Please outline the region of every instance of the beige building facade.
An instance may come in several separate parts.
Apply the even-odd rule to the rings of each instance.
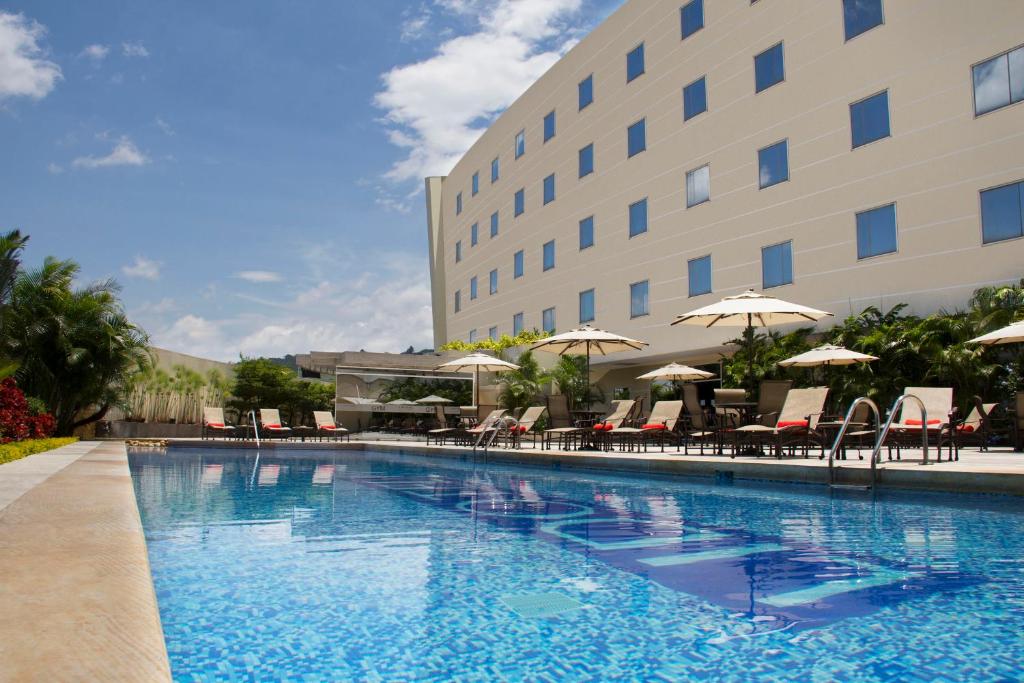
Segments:
[[[650,342],[649,350],[607,358],[617,365],[651,365],[668,359],[694,363],[714,361],[736,331],[669,325],[676,315],[750,288],[833,312],[837,320],[872,305],[886,309],[901,302],[921,314],[964,306],[975,288],[1024,277],[1024,241],[1020,219],[1024,198],[1024,48],[1024,2],[1015,0],[704,0],[630,0],[590,33],[497,118],[446,177],[426,179],[435,344],[535,328],[570,329],[583,322]]]

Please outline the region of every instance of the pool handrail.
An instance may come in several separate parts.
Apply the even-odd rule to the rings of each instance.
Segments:
[[[832,447],[829,451],[828,460],[828,480],[829,486],[834,486],[834,461],[836,452],[840,449],[844,437],[851,423],[856,410],[862,403],[868,405],[874,415],[876,446],[879,442],[881,417],[877,404],[870,398],[866,396],[856,398],[848,410],[847,414],[838,432]],[[870,464],[870,485],[874,486],[876,478],[876,464],[873,457]]]

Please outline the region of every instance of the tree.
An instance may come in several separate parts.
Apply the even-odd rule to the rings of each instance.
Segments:
[[[543,374],[531,351],[526,351],[520,355],[517,361],[520,369],[499,373],[498,378],[498,383],[500,387],[499,400],[503,408],[510,410],[525,408],[534,404],[544,378]]]
[[[117,297],[119,286],[111,279],[76,289],[72,284],[79,271],[78,264],[48,257],[41,268],[29,272],[19,271],[3,319],[2,355],[18,363],[16,379],[27,395],[41,399],[56,418],[57,434],[68,435],[76,428],[102,419],[110,408],[125,401],[134,374],[152,364],[146,333],[128,320]]]
[[[298,381],[292,371],[266,358],[243,358],[234,366],[235,382],[231,391],[232,397],[227,403],[243,415],[252,410],[263,408],[287,408],[295,397],[293,383]]]
[[[20,256],[23,249],[28,240],[28,236],[22,236],[19,231],[15,230],[0,236],[0,330],[2,330],[5,311],[8,307],[16,280],[20,264]],[[6,377],[13,373],[17,366],[13,361],[0,355],[0,378]]]

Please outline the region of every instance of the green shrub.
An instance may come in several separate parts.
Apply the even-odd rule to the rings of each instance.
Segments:
[[[0,464],[11,462],[34,454],[52,450],[76,442],[78,437],[65,437],[62,438],[34,439],[0,445]]]

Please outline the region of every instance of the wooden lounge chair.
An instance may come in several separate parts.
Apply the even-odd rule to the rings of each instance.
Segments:
[[[223,408],[219,407],[204,407],[203,412],[203,420],[201,432],[202,439],[212,438],[216,435],[221,435],[225,437],[232,437],[236,435],[236,428],[226,422],[224,415]]]
[[[548,409],[544,406],[532,406],[527,408],[521,417],[519,418],[515,427],[516,431],[515,447],[520,447],[523,439],[529,437],[535,448],[539,439],[543,439],[543,433],[536,428],[540,420]]]
[[[903,394],[917,396],[924,404],[927,414],[927,425],[922,425],[922,412],[917,402],[911,399],[902,403],[898,419],[893,422],[886,438],[888,449],[888,458],[892,460],[892,452],[895,447],[897,459],[901,459],[901,451],[903,447],[920,448],[923,442],[922,431],[927,434],[930,446],[951,439],[952,424],[955,422],[956,412],[953,401],[953,389],[949,387],[906,387]],[[941,450],[938,455],[941,461]]]
[[[719,433],[714,427],[707,413],[700,404],[697,386],[691,383],[683,384],[683,403],[686,411],[683,418],[684,453],[688,453],[690,442],[695,441],[700,444],[700,454],[704,455],[704,447],[706,442],[717,442]]]
[[[735,438],[733,458],[742,442],[748,445],[756,444],[758,452],[763,452],[763,446],[770,442],[777,458],[781,458],[785,447],[802,452],[804,457],[808,457],[810,444],[816,441],[819,446],[824,445],[816,429],[817,423],[824,412],[829,389],[825,386],[790,390],[774,424],[770,426],[757,424],[747,425],[731,430]]]
[[[619,441],[628,445],[631,451],[635,445],[637,451],[642,446],[646,452],[647,443],[651,440],[659,440],[663,453],[667,441],[674,441],[678,447],[681,443],[681,436],[677,430],[681,424],[681,414],[683,410],[684,401],[658,401],[652,409],[651,414],[643,425],[639,427],[622,426],[606,433],[612,443]]]
[[[284,438],[289,438],[292,434],[292,429],[280,419],[279,409],[266,409],[260,408],[260,422],[259,427],[261,436]]]
[[[318,437],[328,436],[337,439],[350,440],[350,435],[349,430],[337,423],[335,419],[329,411],[314,411],[313,413]]]

